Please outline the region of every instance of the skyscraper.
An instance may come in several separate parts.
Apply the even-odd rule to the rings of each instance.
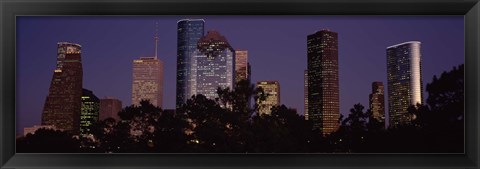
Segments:
[[[386,49],[387,57],[387,69],[388,91],[389,126],[396,127],[402,124],[409,123],[412,119],[407,110],[409,106],[423,103],[423,94],[422,96],[423,86],[421,68],[421,42],[417,41],[410,41],[387,47]]]
[[[384,91],[384,86],[382,82],[373,82],[372,85],[372,92],[369,96],[369,102],[370,110],[372,113],[372,117],[384,125],[385,123],[385,110]]]
[[[307,36],[307,54],[308,58],[307,62],[308,70],[308,114],[309,118],[313,123],[315,129],[319,129],[324,135],[329,134],[337,130],[339,125],[338,120],[340,115],[339,110],[339,89],[338,66],[338,33],[327,30],[322,30]]]
[[[248,60],[248,51],[246,50],[236,50],[235,53],[235,59],[236,57],[235,64],[235,73],[236,83],[237,83],[242,80],[251,80],[250,77],[249,67],[250,67]]]
[[[267,96],[265,100],[258,103],[259,107],[259,114],[271,114],[271,108],[274,106],[279,106],[280,104],[280,86],[278,81],[260,81],[258,82],[257,83],[257,87],[262,88],[265,93]]]
[[[176,88],[176,105],[177,109],[181,104],[187,103],[185,101],[191,97],[186,93],[190,90],[189,86],[190,72],[191,60],[193,57],[193,53],[197,48],[197,43],[200,38],[204,36],[204,25],[205,21],[202,19],[182,19],[177,22],[177,65]]]
[[[136,105],[138,106],[141,100],[149,100],[153,105],[157,106],[162,107],[163,99],[162,101],[163,95],[163,62],[155,57],[142,57],[139,59],[133,61],[133,73],[132,96],[132,104]]]
[[[82,86],[83,72],[81,60],[81,45],[67,42],[59,42],[57,45],[57,55],[56,68],[55,68],[50,86],[48,95],[45,102],[42,114],[42,125],[52,125],[57,129],[67,131],[78,134],[80,125],[81,98],[82,94]]]
[[[115,98],[111,97],[107,97],[103,99],[100,99],[100,109],[99,120],[104,120],[108,118],[112,118],[119,122],[120,118],[118,115],[118,111],[119,113],[122,109],[122,102],[119,100]]]
[[[90,127],[98,121],[99,115],[99,109],[100,107],[99,102],[100,100],[94,95],[92,91],[85,89],[83,89],[83,94],[81,98],[82,102],[80,120],[80,133],[83,134],[91,134]]]
[[[155,53],[154,57],[142,57],[137,60],[133,60],[133,70],[132,93],[132,104],[136,105],[138,106],[141,100],[148,100],[154,105],[163,108],[163,71],[164,67],[163,62],[158,58],[157,54],[158,40],[158,36],[156,32],[154,37],[155,43]]]
[[[305,120],[309,120],[308,107],[308,70],[305,70],[304,73],[304,114]]]
[[[235,52],[228,42],[226,38],[216,31],[208,31],[207,35],[201,38],[198,42],[198,49],[193,53],[193,57],[191,61],[190,70],[189,90],[186,95],[190,97],[193,95],[201,94],[212,100],[217,97],[217,87],[233,89],[235,81]]]

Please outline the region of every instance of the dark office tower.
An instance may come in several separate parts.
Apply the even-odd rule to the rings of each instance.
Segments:
[[[391,46],[386,48],[387,56],[387,69],[388,91],[388,97],[389,125],[392,127],[397,127],[398,125],[410,123],[412,119],[407,110],[409,106],[423,103],[423,97],[422,93],[423,89],[421,67],[421,55],[420,48],[421,42],[415,41],[410,41]]]
[[[235,50],[231,47],[226,38],[216,31],[208,31],[208,33],[198,41],[198,48],[193,54],[190,67],[189,83],[187,94],[188,97],[195,95],[201,94],[205,96],[209,99],[214,99],[218,97],[217,92],[218,87],[233,89],[235,82]]]
[[[83,89],[83,94],[81,98],[82,103],[81,107],[80,122],[80,133],[84,135],[89,134],[91,134],[91,126],[97,122],[99,118],[100,100],[94,95],[92,91],[85,89]]]
[[[108,118],[112,118],[116,120],[117,122],[120,121],[120,117],[118,115],[118,111],[119,113],[122,109],[122,102],[119,100],[115,98],[111,97],[107,97],[103,99],[100,99],[100,111],[99,120],[104,120]]]
[[[236,57],[235,65],[236,83],[237,83],[242,80],[250,80],[250,71],[249,73],[250,66],[248,60],[248,51],[246,50],[236,50],[235,53],[235,59]]]
[[[178,108],[180,105],[186,103],[184,102],[191,97],[186,95],[190,85],[188,83],[190,70],[190,66],[193,52],[197,49],[197,43],[200,38],[204,36],[204,25],[205,21],[202,19],[182,19],[177,22],[177,62],[176,101],[176,107]]]
[[[308,114],[309,118],[313,123],[315,129],[319,129],[324,135],[329,134],[337,130],[339,125],[338,123],[339,115],[339,89],[338,66],[338,33],[327,30],[322,30],[307,36],[307,52],[308,58],[307,62],[308,70]]]
[[[308,107],[308,70],[305,70],[304,73],[304,114],[305,120],[309,120]]]
[[[81,101],[82,91],[82,83],[83,73],[81,59],[81,45],[67,42],[59,42],[57,45],[57,55],[56,68],[55,68],[50,86],[48,95],[45,102],[42,114],[42,125],[52,125],[57,129],[71,132],[75,134],[79,132],[80,122]]]
[[[369,96],[369,103],[370,109],[372,113],[371,117],[375,119],[379,122],[384,126],[385,122],[385,111],[384,92],[384,86],[382,82],[373,82],[372,85],[372,92]]]

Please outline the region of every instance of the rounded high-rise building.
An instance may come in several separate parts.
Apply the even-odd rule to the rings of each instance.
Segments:
[[[387,72],[388,94],[388,109],[390,126],[395,127],[402,124],[409,123],[412,119],[411,115],[408,114],[408,107],[423,103],[423,86],[421,68],[421,42],[417,41],[410,41],[394,45],[386,48],[387,56]]]

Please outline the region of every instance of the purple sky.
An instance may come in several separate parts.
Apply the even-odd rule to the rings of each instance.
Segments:
[[[144,56],[154,56],[154,39],[155,21],[159,21],[159,58],[164,61],[164,108],[171,109],[175,107],[175,92],[177,27],[176,23],[179,19],[190,18],[205,18],[205,30],[215,29],[225,36],[235,49],[244,49],[249,51],[249,61],[252,66],[252,81],[267,80],[279,80],[281,87],[281,102],[303,114],[304,71],[307,66],[306,40],[308,35],[325,28],[338,33],[339,48],[340,100],[341,113],[346,115],[354,104],[361,103],[368,109],[368,95],[371,91],[371,81],[383,81],[386,87],[386,47],[406,41],[417,40],[422,42],[422,69],[424,85],[431,82],[432,77],[464,62],[464,16],[204,16],[91,16],[42,16],[18,16],[17,21],[17,96],[16,100],[17,114],[17,133],[23,133],[23,127],[41,124],[41,114],[56,62],[56,43],[65,41],[82,44],[83,84],[84,88],[91,89],[97,97],[112,96],[121,99],[124,107],[131,104],[132,60]]]

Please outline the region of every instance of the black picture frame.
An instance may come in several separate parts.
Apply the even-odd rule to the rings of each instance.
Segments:
[[[406,168],[478,168],[480,159],[479,152],[479,96],[478,83],[479,79],[478,68],[480,64],[479,60],[480,24],[480,5],[479,0],[347,0],[232,0],[228,1],[216,0],[197,1],[193,0],[107,0],[100,1],[83,0],[0,0],[0,23],[1,27],[0,36],[0,86],[0,164],[1,168],[157,168],[333,168],[385,168],[389,167]],[[15,35],[15,18],[20,15],[465,15],[465,95],[466,99],[465,106],[465,154],[152,154],[15,154],[15,70]]]

